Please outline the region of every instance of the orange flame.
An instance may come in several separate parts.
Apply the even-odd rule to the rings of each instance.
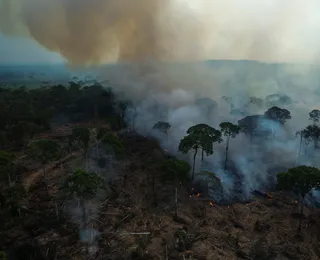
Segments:
[[[199,193],[196,194],[197,198],[198,197],[202,195]]]
[[[210,204],[213,208],[214,205],[212,201],[210,201]]]

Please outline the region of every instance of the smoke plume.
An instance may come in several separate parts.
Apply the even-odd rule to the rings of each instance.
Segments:
[[[288,94],[294,101],[289,105],[279,105],[291,111],[292,119],[288,121],[283,129],[273,125],[271,121],[261,121],[261,127],[276,130],[279,135],[271,140],[250,144],[248,137],[242,134],[230,143],[230,178],[225,176],[221,166],[224,156],[224,143],[215,146],[215,154],[206,159],[212,171],[216,172],[223,181],[224,188],[231,190],[236,175],[242,175],[242,187],[248,195],[251,189],[260,188],[267,183],[267,172],[278,167],[292,167],[298,162],[318,166],[320,160],[312,159],[309,154],[318,154],[311,148],[297,159],[300,141],[294,138],[295,132],[301,130],[308,124],[308,112],[317,105],[320,85],[319,68],[307,65],[320,62],[320,2],[316,0],[241,0],[89,0],[0,0],[0,31],[9,36],[30,37],[49,50],[57,52],[71,65],[91,65],[117,62],[114,66],[101,66],[99,73],[101,80],[107,80],[111,86],[122,98],[133,100],[134,106],[127,111],[127,119],[140,133],[151,134],[153,125],[158,121],[167,121],[172,125],[168,139],[159,137],[162,141],[162,145],[172,153],[181,155],[177,152],[178,143],[185,134],[188,127],[198,123],[207,123],[218,129],[220,121],[229,121],[235,123],[245,115],[261,114],[269,108],[265,105],[261,107],[253,105],[246,107],[250,96],[264,99],[267,95],[278,93]],[[212,114],[206,115],[194,102],[201,97],[213,98],[219,104]],[[292,65],[264,64],[256,62],[195,62],[208,59],[255,60],[266,62],[279,62],[296,63]],[[227,96],[232,98],[232,108],[222,97]],[[245,110],[237,114],[229,113],[231,109]]]
[[[137,0],[133,1],[119,0],[0,0],[0,29],[2,33],[9,35],[18,35],[32,38],[50,51],[59,52],[70,64],[78,65],[120,61],[139,61],[149,59],[164,61],[180,60],[221,59],[250,59],[266,61],[314,62],[319,61],[319,49],[320,37],[318,33],[320,26],[320,19],[318,15],[320,8],[320,1],[312,0],[305,1],[295,0],[278,1],[274,0],[241,1],[231,0],[218,1],[196,0]]]

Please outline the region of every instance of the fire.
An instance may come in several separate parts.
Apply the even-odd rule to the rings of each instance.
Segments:
[[[210,204],[213,208],[214,205],[212,201],[210,201]]]
[[[202,195],[199,193],[196,194],[197,198],[198,197]]]

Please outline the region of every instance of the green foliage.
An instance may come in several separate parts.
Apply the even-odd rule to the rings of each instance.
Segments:
[[[4,251],[0,251],[0,260],[7,260],[7,255]]]
[[[202,148],[207,155],[209,155],[213,154],[213,143],[216,142],[221,142],[222,140],[220,131],[213,128],[205,124],[200,124],[193,126],[188,129],[187,132],[188,135],[183,138],[180,142],[179,146],[179,150],[183,153],[187,153],[189,150],[193,149],[195,150],[199,148]]]
[[[98,128],[97,133],[97,139],[100,140],[108,133],[111,131],[107,128]]]
[[[114,133],[110,132],[110,133],[105,134],[102,140],[103,143],[108,145],[112,148],[114,152],[116,157],[118,158],[122,158],[123,157],[125,153],[125,149],[122,143],[119,139]]]
[[[90,135],[91,137],[90,129],[86,127],[76,127],[72,129],[71,139],[73,142],[77,141],[81,143],[85,152],[87,152],[87,151],[89,147],[90,141]]]
[[[22,198],[26,195],[26,192],[23,185],[18,183],[15,184],[7,187],[3,190],[0,192],[2,193],[1,198],[1,207],[2,209],[6,209],[12,212],[12,213],[16,213],[19,207],[20,203],[19,203]]]
[[[320,110],[316,109],[312,110],[309,114],[309,119],[313,121],[315,124],[319,122],[320,118]]]
[[[240,128],[240,131],[246,134],[246,135],[253,136],[257,131],[257,127],[258,129],[259,122],[262,117],[261,115],[254,115],[250,116],[247,116],[237,121]]]
[[[0,150],[0,178],[3,179],[6,177],[10,178],[9,179],[9,186],[11,181],[11,176],[14,172],[15,164],[14,162],[15,158],[14,154],[11,153],[3,150]]]
[[[171,128],[171,126],[168,122],[158,121],[153,127],[153,129],[155,129],[165,134],[167,134],[169,129]]]
[[[103,178],[99,175],[97,173],[91,172],[87,172],[81,169],[77,169],[79,170],[74,171],[72,175],[68,176],[64,183],[63,182],[62,189],[68,194],[77,196],[78,198],[89,199],[95,196],[99,189],[106,189],[105,182]]]
[[[213,183],[214,185],[218,185],[221,186],[221,182],[219,178],[215,176],[217,175],[216,174],[212,172],[206,171],[202,171],[196,175],[198,176],[198,177],[205,180],[205,181]]]
[[[179,181],[183,182],[188,180],[189,178],[189,172],[191,168],[189,164],[187,162],[173,158],[174,159],[169,159],[164,161],[161,166],[162,174],[162,181]]]
[[[263,106],[264,104],[264,100],[260,98],[254,97],[250,97],[249,100],[249,104],[253,104],[259,107],[259,108]]]
[[[240,131],[240,127],[237,125],[233,124],[229,122],[223,122],[218,126],[220,126],[222,134],[225,136],[232,138],[234,138]]]
[[[291,191],[298,195],[301,195],[303,198],[308,193],[314,188],[320,188],[320,170],[316,168],[308,166],[304,165],[289,169],[287,172],[278,173],[277,178],[277,190]]]
[[[0,120],[3,124],[0,124],[0,131],[2,138],[5,142],[1,141],[1,145],[19,147],[25,144],[26,141],[41,130],[49,128],[51,124],[61,124],[66,123],[66,120],[73,122],[86,121],[95,118],[105,118],[109,116],[119,114],[115,110],[115,97],[111,90],[103,87],[95,82],[88,83],[86,87],[82,87],[80,83],[74,82],[70,82],[70,86],[66,87],[61,85],[43,86],[40,88],[14,88],[0,87]]]
[[[278,107],[275,106],[269,109],[265,112],[265,117],[272,120],[280,122],[282,124],[283,124],[289,119],[291,119],[290,111],[289,111],[286,109],[282,109]]]
[[[275,106],[279,106],[288,105],[292,104],[292,100],[289,96],[281,94],[270,94],[272,95],[268,95],[265,99],[265,103],[270,107]]]
[[[40,139],[34,141],[29,144],[29,148],[28,153],[30,157],[41,162],[43,164],[45,164],[51,161],[59,159],[62,155],[62,150],[60,146],[56,141],[47,139]]]
[[[319,126],[314,124],[315,125],[310,125],[306,127],[303,131],[303,136],[307,142],[313,141],[314,143],[315,148],[318,148],[318,146],[320,138],[320,128]]]

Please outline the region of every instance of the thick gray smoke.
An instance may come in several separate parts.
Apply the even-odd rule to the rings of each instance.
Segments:
[[[197,0],[137,0],[133,1],[119,0],[0,0],[0,30],[3,34],[30,37],[49,50],[60,53],[69,63],[77,65],[100,63],[111,61],[138,61],[149,59],[165,61],[172,60],[231,59],[249,59],[265,61],[313,62],[319,61],[319,48],[320,38],[318,33],[320,26],[319,17],[320,3],[316,0],[255,0],[229,0],[219,1]]]
[[[178,143],[190,126],[199,123],[207,123],[217,128],[220,122],[227,121],[236,122],[246,114],[261,114],[270,107],[245,106],[250,96],[264,99],[267,95],[278,93],[288,94],[295,102],[285,107],[292,112],[292,118],[282,130],[270,121],[261,122],[261,127],[276,129],[276,136],[267,142],[251,145],[247,137],[241,134],[231,142],[230,158],[233,164],[233,174],[241,174],[244,180],[242,184],[248,194],[251,189],[261,188],[268,182],[266,172],[276,167],[289,167],[296,164],[299,145],[299,140],[294,138],[294,133],[309,124],[307,112],[316,107],[319,94],[319,68],[306,65],[281,65],[241,62],[204,62],[199,60],[220,59],[238,60],[243,59],[270,62],[287,62],[297,64],[313,64],[319,62],[320,38],[319,34],[320,24],[320,2],[316,0],[255,0],[226,0],[222,1],[196,0],[55,0],[0,0],[0,31],[7,35],[18,35],[32,38],[49,50],[60,53],[69,64],[76,65],[100,64],[107,62],[119,62],[113,67],[101,67],[100,78],[109,80],[114,88],[123,98],[133,100],[136,106],[127,113],[128,122],[133,122],[137,130],[142,133],[152,133],[152,127],[158,120],[167,121],[172,125],[168,140],[162,139],[162,145],[176,155]],[[221,162],[224,157],[224,143],[216,146],[214,155],[206,159],[209,166],[222,178],[225,187],[231,188],[230,179],[224,176],[221,169]],[[211,98],[219,104],[211,115],[206,115],[196,104],[196,100],[203,97]],[[298,158],[299,163],[315,164],[317,160],[312,160],[306,154]],[[241,110],[236,113],[230,114],[231,107],[221,96],[233,97],[233,110]],[[123,62],[135,62],[129,66]],[[305,150],[311,152],[312,147]]]
[[[249,137],[242,134],[231,140],[229,154],[230,161],[227,175],[223,170],[223,164],[225,156],[225,142],[215,145],[214,154],[206,159],[206,169],[215,172],[222,180],[225,191],[232,196],[236,179],[241,179],[239,197],[248,198],[252,190],[270,190],[274,188],[277,172],[302,164],[320,167],[318,153],[311,144],[307,146],[303,143],[302,151],[299,156],[300,140],[295,133],[312,123],[307,115],[312,109],[317,108],[319,80],[319,67],[299,66],[242,61],[214,61],[184,64],[151,65],[152,70],[142,74],[138,68],[127,66],[120,66],[116,69],[104,71],[104,76],[110,80],[111,85],[116,84],[122,98],[134,100],[134,107],[127,111],[127,122],[135,127],[138,132],[147,135],[152,135],[160,139],[162,146],[173,154],[192,162],[192,154],[186,157],[178,153],[178,144],[190,126],[200,123],[206,123],[218,129],[221,122],[226,121],[236,123],[247,115],[262,115],[274,104],[291,112],[292,118],[283,126],[271,120],[264,119],[259,122],[259,128],[264,131],[274,133],[267,138],[254,138],[252,145]],[[168,138],[152,130],[153,125],[159,121],[169,122],[172,126]],[[203,97],[212,99],[219,104],[209,115],[196,101]],[[276,98],[266,99],[267,95],[276,94],[289,96],[293,102],[278,102]],[[261,98],[265,101],[263,105],[249,104],[249,97]],[[200,171],[200,154],[197,159],[197,171]],[[226,102],[225,96],[230,97],[233,102]]]

